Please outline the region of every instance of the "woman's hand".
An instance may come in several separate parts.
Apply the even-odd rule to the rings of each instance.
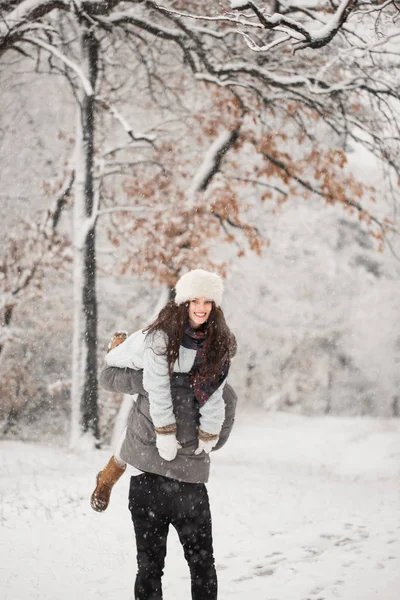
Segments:
[[[204,451],[207,454],[209,454],[213,448],[217,443],[219,438],[215,439],[217,440],[204,441],[200,439],[197,448],[194,453],[196,455],[202,454],[200,453]]]
[[[200,429],[199,432],[199,441],[198,446],[194,453],[195,455],[199,455],[203,451],[207,454],[209,454],[213,448],[218,442],[219,438],[219,434],[210,434]]]
[[[156,446],[160,457],[167,461],[171,461],[175,459],[178,451],[181,447],[180,443],[177,441],[175,433],[166,434],[162,434],[156,433]]]

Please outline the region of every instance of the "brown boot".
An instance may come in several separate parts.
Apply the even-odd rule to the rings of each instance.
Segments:
[[[126,464],[123,468],[115,461],[114,456],[112,456],[104,469],[97,474],[96,487],[92,494],[90,502],[92,509],[98,512],[104,512],[108,506],[113,485],[117,482],[126,469]]]

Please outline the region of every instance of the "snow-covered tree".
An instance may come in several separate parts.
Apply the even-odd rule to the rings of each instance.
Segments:
[[[75,313],[73,398],[76,405],[74,423],[81,415],[83,430],[98,435],[95,374],[96,366],[95,228],[99,215],[108,214],[117,230],[109,231],[112,242],[120,245],[126,240],[123,268],[171,284],[182,269],[199,263],[199,253],[205,266],[224,268],[224,260],[216,264],[210,248],[210,239],[234,241],[241,255],[247,245],[259,252],[263,242],[253,221],[243,217],[243,197],[251,214],[264,203],[317,195],[330,204],[339,202],[348,210],[357,213],[369,231],[381,242],[393,223],[381,211],[370,208],[379,194],[347,170],[347,153],[362,146],[375,154],[385,168],[388,193],[397,201],[394,179],[399,174],[397,113],[399,65],[396,53],[398,36],[391,20],[397,14],[394,2],[364,3],[360,11],[351,1],[311,8],[283,3],[225,2],[216,6],[204,1],[166,1],[163,6],[147,0],[97,2],[89,0],[77,3],[26,0],[1,4],[0,55],[9,52],[43,61],[48,58],[49,68],[62,71],[72,85],[78,106],[76,172],[74,191]],[[130,148],[115,133],[116,121],[129,136]],[[106,127],[96,129],[97,119]]]
[[[6,236],[4,242],[4,249],[0,264],[0,301],[1,317],[0,340],[0,356],[2,360],[8,341],[13,339],[12,328],[14,313],[20,302],[25,301],[40,293],[46,270],[50,268],[61,269],[70,259],[70,248],[69,243],[65,236],[58,233],[58,227],[61,215],[70,193],[75,173],[71,173],[56,199],[46,213],[41,222],[36,223],[29,220],[22,220],[18,228]]]

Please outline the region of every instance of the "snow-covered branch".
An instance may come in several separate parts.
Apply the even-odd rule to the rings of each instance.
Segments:
[[[196,194],[205,190],[214,176],[219,170],[222,159],[226,153],[232,146],[238,138],[239,132],[239,127],[232,131],[225,131],[220,134],[210,146],[206,154],[200,167],[193,178],[192,183],[187,194],[189,208],[193,206]]]
[[[115,118],[121,125],[133,142],[147,142],[153,146],[156,139],[155,135],[150,135],[143,133],[135,133],[131,126],[122,114],[116,107],[105,100],[101,98],[97,98],[97,102],[107,109]],[[119,147],[116,149],[108,151],[108,153],[112,153],[116,151]]]
[[[75,62],[71,60],[60,51],[53,45],[43,41],[38,38],[32,38],[28,36],[25,36],[24,39],[25,42],[33,44],[46,50],[52,54],[67,66],[73,70],[78,76],[81,81],[83,89],[84,89],[87,96],[94,96],[94,91],[90,82],[83,72],[83,71]]]
[[[253,2],[248,2],[246,6],[241,2],[241,8],[249,8],[256,14],[265,29],[274,29],[281,28],[294,38],[294,44],[297,48],[319,48],[326,45],[333,39],[345,22],[351,12],[357,4],[357,0],[342,0],[334,14],[329,18],[327,22],[317,29],[313,27],[307,27],[302,23],[278,12],[270,16],[265,16],[261,10],[257,8]],[[293,36],[293,32],[302,36],[303,40],[298,39],[297,35]]]
[[[7,14],[4,14],[4,9],[0,15],[0,55],[13,46],[22,38],[27,29],[27,25],[35,22],[47,14],[58,8],[62,9],[66,9],[70,3],[62,0],[25,0],[18,4],[16,8]]]
[[[306,24],[278,12],[268,16],[264,9],[260,9],[254,2],[238,2],[232,0],[231,5],[232,10],[239,11],[237,15],[228,14],[221,16],[210,17],[201,15],[196,15],[159,6],[159,9],[184,19],[198,19],[208,22],[215,22],[222,21],[235,23],[240,26],[239,33],[242,33],[247,43],[252,50],[263,51],[268,51],[286,41],[292,40],[293,47],[297,50],[309,47],[315,49],[320,48],[330,43],[343,26],[350,14],[357,4],[357,0],[342,0],[336,11],[321,26],[320,19],[313,19],[312,24]],[[271,42],[264,46],[260,46],[253,41],[244,27],[249,30],[256,29],[259,33],[259,29],[280,31],[284,33],[285,37],[279,38],[279,42]],[[258,21],[253,21],[242,12],[248,10],[257,17]],[[314,27],[317,22],[319,27]]]
[[[174,15],[176,17],[186,19],[202,21],[207,22],[227,22],[246,26],[246,25],[254,28],[263,29],[263,26],[259,23],[254,23],[253,21],[244,19],[242,15],[226,15],[214,16],[198,15],[174,9],[153,3],[158,9],[166,14]]]
[[[395,1],[393,0],[387,0],[381,4],[376,5],[372,5],[371,9],[366,7],[359,10],[358,10],[353,13],[355,15],[360,15],[364,16],[368,14],[379,12],[381,12],[386,8],[391,5],[395,5]],[[368,6],[367,2],[365,6]]]
[[[45,228],[48,228],[50,226],[52,234],[56,231],[64,208],[72,190],[73,185],[75,178],[75,173],[73,169],[63,185],[59,194],[48,211],[45,223]]]
[[[239,33],[241,33],[247,44],[249,48],[255,52],[261,52],[265,53],[280,45],[290,41],[291,37],[288,33],[278,38],[268,44],[261,46],[257,45],[257,44],[248,33],[243,31]]]
[[[99,23],[108,26],[113,26],[134,25],[134,26],[160,38],[173,41],[178,41],[186,37],[182,33],[175,29],[168,28],[152,21],[144,19],[132,11],[127,11],[125,12],[114,12],[107,16],[95,18]],[[162,9],[164,7],[159,7],[155,5],[157,10]]]

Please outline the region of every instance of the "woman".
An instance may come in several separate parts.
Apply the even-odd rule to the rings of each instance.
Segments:
[[[126,433],[118,456],[111,458],[107,466],[98,476],[98,484],[92,498],[92,507],[99,511],[106,508],[112,485],[125,470],[126,463],[138,470],[131,478],[129,504],[136,537],[138,570],[135,586],[135,600],[158,600],[162,598],[161,578],[163,573],[168,529],[171,523],[177,531],[191,572],[192,600],[217,600],[217,582],[213,553],[210,508],[205,484],[209,475],[209,452],[222,446],[229,435],[233,424],[236,399],[232,389],[225,385],[231,358],[236,350],[234,338],[226,324],[220,305],[223,290],[222,281],[217,274],[197,269],[182,276],[177,283],[175,301],[169,302],[156,319],[144,332],[138,332],[110,351],[107,357],[108,367],[101,374],[100,382],[106,389],[139,394],[129,417]],[[145,391],[140,388],[140,376],[142,372]]]

